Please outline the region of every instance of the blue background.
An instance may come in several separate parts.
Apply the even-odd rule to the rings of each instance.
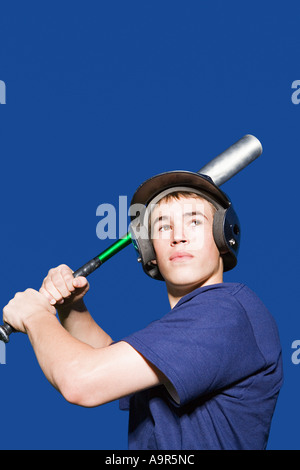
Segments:
[[[0,4],[0,79],[6,82],[8,103],[0,108],[1,285],[0,300],[3,306],[18,292],[30,287],[37,289],[50,268],[65,263],[76,269],[111,244],[110,240],[100,241],[96,235],[96,208],[103,203],[118,204],[120,194],[130,199],[139,184],[153,174],[176,169],[197,170],[244,135],[253,134],[261,140],[265,151],[260,158],[222,187],[231,197],[242,222],[243,236],[238,267],[225,276],[225,281],[243,281],[259,294],[277,321],[282,342],[285,380],[274,416],[268,449],[300,449],[299,426],[300,419],[299,390],[300,367],[292,363],[292,341],[300,339],[298,210],[300,106],[292,103],[292,82],[300,78],[299,2],[235,1],[89,1],[11,1]],[[119,411],[117,401],[92,410],[69,405],[47,381],[40,370],[26,335],[15,334],[6,348],[6,365],[0,365],[0,392],[1,412],[0,449],[127,449],[127,413]],[[89,277],[91,288],[85,301],[93,315],[110,335],[117,340],[166,313],[169,308],[164,284],[144,276],[131,245]]]

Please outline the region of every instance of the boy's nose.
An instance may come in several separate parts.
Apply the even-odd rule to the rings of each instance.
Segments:
[[[178,228],[176,229],[174,229],[173,236],[171,240],[171,246],[176,245],[180,243],[185,243],[187,242],[187,238],[184,233],[183,230],[184,229]]]
[[[182,238],[183,239],[179,239],[177,240],[173,239],[171,243],[171,246],[175,246],[180,243],[184,243],[183,244],[187,243],[187,240]]]

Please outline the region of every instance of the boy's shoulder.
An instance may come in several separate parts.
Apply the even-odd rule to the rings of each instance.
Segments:
[[[236,321],[241,322],[253,321],[264,318],[271,317],[269,310],[255,292],[251,290],[248,286],[242,283],[219,283],[205,286],[198,288],[181,298],[170,313],[188,319],[199,318],[206,319],[210,322]]]

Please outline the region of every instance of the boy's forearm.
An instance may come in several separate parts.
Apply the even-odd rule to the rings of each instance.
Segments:
[[[91,346],[85,344],[72,337],[61,325],[55,315],[47,314],[43,313],[40,315],[32,315],[26,322],[26,330],[40,366],[50,383],[59,391],[64,395],[65,380],[68,376],[68,371],[72,366],[72,364],[79,353],[91,348]]]
[[[82,299],[74,304],[63,306],[58,306],[57,310],[60,321],[63,327],[74,337],[96,348],[100,348],[105,347],[112,343],[111,337],[94,321],[87,308],[83,300]]]

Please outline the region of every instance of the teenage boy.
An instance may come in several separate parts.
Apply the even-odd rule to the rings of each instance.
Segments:
[[[148,276],[165,281],[171,309],[165,316],[116,343],[94,321],[82,300],[89,287],[87,279],[82,277],[74,279],[70,268],[64,265],[50,270],[39,292],[30,289],[16,295],[4,309],[3,319],[17,330],[27,333],[41,367],[48,379],[69,402],[86,407],[93,407],[120,398],[121,409],[129,409],[129,449],[262,449],[266,447],[272,418],[282,381],[281,349],[275,322],[265,306],[251,290],[243,284],[223,282],[223,273],[236,265],[240,229],[238,220],[228,197],[205,176],[190,172],[168,172],[146,181],[137,191],[132,202],[145,204],[147,209],[139,218],[138,230],[148,230],[149,240],[139,240],[148,246],[141,254],[143,267]],[[57,309],[60,323],[55,315]]]

